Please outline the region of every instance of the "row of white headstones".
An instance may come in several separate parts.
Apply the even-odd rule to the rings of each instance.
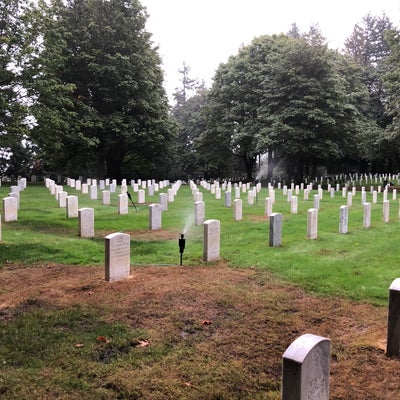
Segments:
[[[330,347],[331,343],[330,339],[312,334],[304,334],[294,341],[283,354],[282,363],[282,400],[294,400],[329,400],[329,373]],[[105,281],[113,282],[130,277],[130,234],[116,232],[105,237]],[[390,286],[387,346],[386,355],[392,357],[398,357],[400,344],[400,278],[396,278]],[[212,261],[219,258],[220,224],[218,220],[203,221],[204,229],[204,261]],[[11,193],[19,193],[8,197],[12,199],[13,207],[16,211],[20,192],[26,188],[26,180],[16,187],[11,187]],[[192,192],[195,200],[198,200],[198,191],[195,185],[191,182]],[[53,182],[47,182],[49,190],[53,192]],[[53,194],[64,192],[61,190],[55,190]],[[179,190],[180,182],[174,189]],[[125,192],[120,195],[127,197]],[[273,213],[270,217],[274,220]],[[83,219],[80,225],[84,224]],[[319,192],[317,196],[322,196]],[[3,212],[5,203],[3,202]]]

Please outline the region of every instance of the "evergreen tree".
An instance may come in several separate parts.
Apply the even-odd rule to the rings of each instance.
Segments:
[[[32,134],[42,150],[50,169],[70,174],[88,174],[99,177],[109,176],[114,178],[146,176],[161,177],[169,172],[170,146],[176,128],[169,117],[167,99],[163,85],[163,75],[160,67],[161,61],[151,41],[151,34],[145,30],[146,11],[137,0],[71,0],[66,3],[56,0],[48,6],[46,2],[40,3],[43,37],[43,49],[32,73],[33,79],[31,94],[37,99],[33,111],[38,123]]]
[[[194,174],[201,175],[202,171],[198,163],[198,157],[195,146],[196,141],[201,132],[204,128],[204,122],[201,117],[201,111],[206,101],[207,91],[204,85],[199,83],[198,80],[189,77],[190,68],[185,63],[180,71],[181,75],[181,87],[177,89],[174,95],[175,101],[175,105],[172,109],[172,114],[179,126],[179,131],[176,142],[175,171],[176,176],[182,176],[194,177]]]
[[[29,141],[27,141],[29,130],[29,125],[26,94],[23,85],[23,69],[29,58],[29,40],[27,31],[24,23],[26,23],[25,14],[27,5],[23,1],[13,0],[5,0],[0,3],[0,62],[2,67],[0,73],[0,174],[28,174],[30,170],[31,155]]]

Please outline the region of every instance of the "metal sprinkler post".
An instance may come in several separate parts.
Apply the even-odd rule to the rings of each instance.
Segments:
[[[184,235],[185,234],[181,234],[181,236],[179,240],[178,240],[180,256],[180,264],[182,267],[182,259],[185,247],[186,238],[185,240]]]

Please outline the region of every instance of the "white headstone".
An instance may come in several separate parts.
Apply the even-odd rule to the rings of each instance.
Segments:
[[[239,221],[242,220],[242,200],[240,199],[235,199],[234,202],[234,206],[233,210],[234,214],[234,219],[235,221]]]
[[[98,195],[97,186],[98,185],[91,185],[90,188],[90,195],[89,195],[91,200],[97,200]]]
[[[150,230],[158,230],[162,228],[162,212],[161,205],[157,203],[153,204],[149,204],[149,226]]]
[[[365,228],[369,228],[371,224],[371,203],[364,203],[363,206],[363,227]]]
[[[163,211],[167,211],[168,209],[168,197],[167,193],[159,193],[159,203],[161,206],[161,210]]]
[[[318,228],[318,210],[314,208],[308,210],[307,217],[307,238],[310,239],[315,239],[317,238]]]
[[[123,215],[129,214],[128,213],[128,197],[126,193],[124,193],[118,195],[118,214]]]
[[[398,358],[399,357],[400,337],[400,278],[395,278],[392,282],[389,289],[389,297],[388,316],[387,339],[386,355],[390,357],[394,356]]]
[[[265,198],[265,201],[264,214],[269,217],[271,215],[273,207],[273,202],[271,198],[272,197],[269,197]]]
[[[12,197],[5,197],[7,198],[3,198],[3,221],[6,222],[16,221],[18,218],[18,202],[16,198]]]
[[[102,193],[102,205],[110,205],[110,191],[108,190],[103,190]]]
[[[195,225],[198,226],[202,225],[204,223],[205,217],[205,204],[203,201],[199,201],[194,203],[195,213]]]
[[[293,214],[297,214],[298,210],[298,197],[296,196],[292,196],[291,199],[291,213]]]
[[[283,355],[282,366],[282,400],[329,400],[329,385],[330,363],[330,339],[310,334],[304,334],[291,343]]]
[[[272,213],[270,216],[269,242],[269,246],[272,247],[278,247],[282,245],[282,214],[278,213]]]
[[[65,208],[66,206],[66,200],[68,193],[64,191],[63,191],[58,194],[58,204],[59,208]]]
[[[88,194],[89,190],[88,189],[89,187],[87,183],[83,183],[85,184],[82,184],[82,194]]]
[[[89,237],[94,237],[94,209],[92,208],[82,208],[78,210],[79,226],[79,235],[82,237],[91,238]]]
[[[123,233],[114,233],[105,237],[105,280],[111,282],[117,281],[129,277],[130,271],[130,235]]]
[[[74,195],[68,195],[66,199],[66,214],[67,218],[77,218],[78,216],[78,197]]]
[[[138,193],[138,204],[144,204],[145,202],[145,190],[143,189],[139,189],[137,193]]]
[[[231,207],[231,193],[232,192],[229,191],[225,192],[225,207]]]
[[[339,230],[339,233],[344,234],[346,234],[348,231],[348,206],[342,205],[340,208]]]
[[[389,217],[390,205],[389,200],[384,200],[383,203],[383,221],[384,223],[388,223],[389,221]]]
[[[204,261],[208,262],[220,259],[220,220],[208,220],[204,222],[204,232],[203,257]]]

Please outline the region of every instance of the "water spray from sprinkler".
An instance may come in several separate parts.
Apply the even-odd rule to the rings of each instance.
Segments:
[[[126,193],[128,197],[132,203],[137,213],[138,210],[134,202],[133,201],[131,194],[127,191]]]
[[[180,239],[178,240],[180,256],[180,264],[182,267],[182,260],[185,247],[186,238],[185,240],[184,235],[185,234],[181,234],[180,237]]]

